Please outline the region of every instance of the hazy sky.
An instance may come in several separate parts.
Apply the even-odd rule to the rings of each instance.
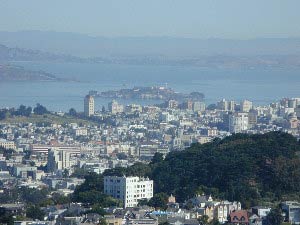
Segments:
[[[83,33],[98,36],[167,36],[198,37],[205,38],[209,37],[226,38],[282,37],[291,37],[300,36],[300,0],[104,0],[0,0],[0,30],[5,31],[34,30],[45,30],[75,32]]]

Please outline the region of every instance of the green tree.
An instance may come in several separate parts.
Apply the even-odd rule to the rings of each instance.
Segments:
[[[27,107],[23,105],[20,105],[19,107],[13,114],[17,116],[24,116],[28,117],[30,116],[32,112],[32,108],[31,107]]]
[[[93,208],[88,212],[92,213],[96,213],[102,216],[106,215],[107,214],[105,210],[104,210],[100,204],[95,204],[91,207]]]
[[[2,224],[13,225],[14,223],[14,219],[13,215],[7,214],[0,214],[0,224]]]
[[[158,163],[163,162],[164,158],[162,153],[160,153],[156,152],[153,157],[151,161],[151,164],[155,164]]]
[[[99,225],[108,225],[106,219],[105,221],[105,217],[104,219],[103,217],[99,219]]]
[[[169,225],[171,224],[167,221],[160,223],[158,224],[160,225]]]
[[[23,187],[20,189],[18,189],[18,193],[19,192],[22,199],[24,201],[31,204],[38,205],[42,203],[46,198],[47,200],[47,196],[49,193],[48,189],[44,189],[46,188],[39,190],[40,189],[35,189]]]
[[[284,218],[283,218],[281,209],[278,207],[276,208],[271,210],[269,214],[268,214],[266,219],[267,223],[267,225],[282,225]]]
[[[65,178],[69,177],[69,170],[68,169],[64,169],[63,173],[62,174],[63,177]]]
[[[148,205],[157,209],[166,210],[167,208],[168,199],[168,195],[164,193],[160,193],[156,194],[149,200]]]
[[[45,213],[39,208],[41,207],[30,205],[32,206],[29,206],[26,210],[26,216],[30,218],[36,220],[34,219],[42,220],[44,219]]]
[[[195,144],[183,151],[169,153],[164,160],[153,164],[149,177],[153,179],[155,184],[154,189],[156,194],[162,192],[176,195],[178,202],[182,202],[194,196],[196,192],[204,191],[216,197],[224,198],[232,201],[237,200],[242,202],[243,206],[251,206],[256,204],[261,199],[265,197],[266,193],[275,192],[277,199],[286,196],[300,192],[300,161],[297,155],[300,151],[300,146],[296,139],[291,135],[279,132],[272,132],[262,135],[258,135],[236,134],[221,140],[214,140],[213,142],[204,144]],[[275,199],[267,199],[274,202]],[[288,175],[293,173],[293,177]]]
[[[75,109],[73,108],[72,107],[69,111],[69,115],[75,117],[77,117],[77,113]]]
[[[49,113],[47,109],[45,109],[47,108],[41,105],[42,104],[37,103],[37,104],[33,111],[34,111],[35,114],[39,115],[43,115]]]
[[[139,200],[138,201],[138,206],[143,206],[148,205],[148,200],[146,199],[141,199]]]
[[[208,223],[208,219],[210,218],[206,215],[204,215],[199,218],[198,219],[198,220],[200,224],[201,225],[207,225]]]
[[[56,204],[67,204],[71,202],[71,200],[69,196],[64,196],[60,194],[56,193],[54,193],[51,198],[55,205]]]
[[[214,219],[207,224],[209,225],[221,225],[221,223],[216,219]]]
[[[115,199],[114,198],[103,193],[103,189],[104,183],[102,174],[90,173],[89,174],[85,176],[85,182],[82,184],[76,187],[74,192],[72,196],[72,201],[85,203],[94,204],[98,204],[102,207],[121,206],[121,202],[119,200]]]

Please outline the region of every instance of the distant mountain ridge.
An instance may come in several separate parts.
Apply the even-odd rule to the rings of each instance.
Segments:
[[[168,37],[116,37],[112,38],[108,37],[93,37],[88,35],[82,34],[64,32],[42,31],[22,31],[14,32],[0,31],[0,43],[11,47],[15,47],[33,49],[44,51],[83,57],[98,57],[151,56],[178,57],[193,57],[219,55],[239,56],[242,55],[246,56],[261,55],[291,55],[300,54],[300,38],[261,38],[245,40],[217,39],[219,38],[202,39],[192,38]]]
[[[28,31],[20,32],[0,32],[0,62],[21,61],[39,61],[62,62],[89,63],[102,63],[136,65],[157,65],[180,66],[193,66],[209,68],[226,69],[255,68],[300,68],[300,38],[277,38],[245,40],[203,39],[160,37],[126,37],[115,38],[95,37],[79,34],[56,32]]]

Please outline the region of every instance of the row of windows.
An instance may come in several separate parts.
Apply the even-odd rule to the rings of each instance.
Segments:
[[[146,184],[148,185],[135,185],[132,187],[137,188],[142,188],[151,187],[154,185],[150,184]],[[130,186],[126,186],[126,188],[132,188]]]
[[[120,180],[116,180],[110,179],[109,181],[113,183],[115,180],[116,183],[120,183]],[[106,182],[108,182],[108,179],[105,179]]]
[[[136,190],[135,193],[146,192],[146,189],[142,189],[144,190]],[[152,192],[152,188],[151,190],[147,190],[150,191]],[[130,191],[127,191],[127,195],[129,192]],[[131,192],[132,192],[132,191],[131,190]]]

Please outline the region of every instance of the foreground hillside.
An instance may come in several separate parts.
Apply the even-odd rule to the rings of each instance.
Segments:
[[[272,132],[261,135],[250,135],[240,134],[234,135],[223,140],[215,140],[214,142],[202,145],[196,144],[184,151],[170,153],[164,160],[157,154],[149,165],[137,164],[127,169],[119,168],[112,170],[107,170],[104,175],[129,175],[148,176],[154,180],[156,194],[162,192],[175,195],[179,201],[183,202],[197,193],[205,192],[224,199],[241,201],[245,207],[267,201],[274,201],[287,199],[291,198],[295,199],[300,194],[300,161],[297,155],[300,150],[300,146],[297,140],[289,134],[277,132]]]
[[[297,194],[300,190],[300,161],[296,154],[300,150],[300,146],[296,139],[287,134],[281,133],[269,133],[262,135],[237,135],[227,138],[222,141],[218,140],[212,143],[203,145],[195,145],[185,151],[176,153],[169,154],[165,160],[154,167],[151,176],[155,181],[157,192],[162,192],[173,193],[182,200],[192,196],[197,190],[202,189],[211,188],[215,194],[230,200],[239,200],[245,203],[255,204],[255,201],[264,198],[280,198],[286,195]]]

